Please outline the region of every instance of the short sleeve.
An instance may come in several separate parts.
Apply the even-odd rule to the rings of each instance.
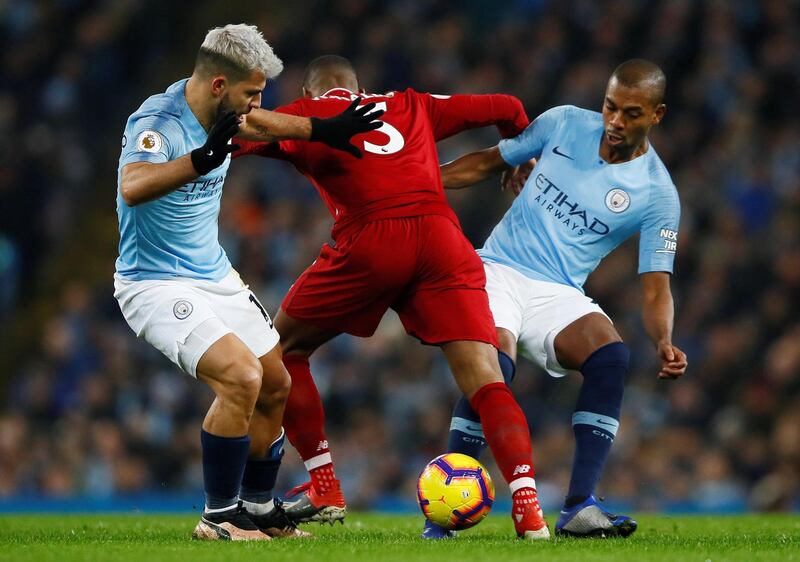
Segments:
[[[501,156],[510,166],[517,166],[535,157],[540,157],[545,145],[557,126],[564,111],[564,106],[550,109],[539,116],[520,134],[513,138],[502,140],[498,145]]]
[[[120,162],[123,165],[134,162],[140,162],[163,163],[178,158],[184,154],[175,154],[182,149],[183,141],[180,126],[173,118],[159,115],[141,117],[131,124],[126,131]]]
[[[638,273],[643,273],[660,271],[672,273],[677,249],[679,224],[680,220],[680,204],[677,192],[673,185],[655,187],[647,211],[642,218],[639,247],[639,264]]]

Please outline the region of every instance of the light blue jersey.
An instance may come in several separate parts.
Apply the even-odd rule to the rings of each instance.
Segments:
[[[116,274],[128,280],[166,279],[180,277],[219,281],[229,272],[231,265],[218,240],[218,218],[223,185],[231,157],[221,166],[156,200],[130,207],[122,200],[120,186],[122,167],[133,162],[162,163],[176,159],[203,145],[207,139],[207,134],[187,104],[184,92],[187,78],[171,85],[166,92],[148,98],[137,111],[130,116],[125,127],[118,169],[117,208],[120,230],[119,257],[116,262]]]
[[[478,252],[484,261],[507,265],[534,279],[573,286],[581,290],[586,279],[604,257],[637,231],[641,233],[639,245],[639,273],[657,271],[672,272],[677,243],[680,208],[677,192],[668,172],[652,146],[641,156],[625,163],[609,164],[598,155],[604,128],[601,114],[571,106],[561,106],[545,112],[517,137],[501,141],[498,147],[502,156],[509,165],[518,165],[534,157],[539,160],[522,192]]]

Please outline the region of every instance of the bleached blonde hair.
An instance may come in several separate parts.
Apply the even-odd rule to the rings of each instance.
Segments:
[[[200,48],[197,58],[195,68],[207,73],[220,72],[227,74],[232,74],[234,79],[242,79],[248,76],[254,71],[261,71],[269,80],[279,75],[283,69],[283,63],[275,54],[272,49],[256,26],[244,24],[228,24],[223,27],[219,27],[209,30]]]

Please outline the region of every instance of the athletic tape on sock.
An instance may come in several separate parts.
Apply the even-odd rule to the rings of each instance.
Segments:
[[[330,453],[328,452],[311,458],[305,461],[304,463],[306,470],[310,471],[325,465],[332,463],[332,458]]]
[[[479,422],[459,417],[453,417],[451,421],[450,431],[456,430],[466,434],[486,439],[485,438],[482,426]]]
[[[534,478],[526,477],[522,477],[514,480],[509,483],[509,488],[512,495],[517,491],[524,488],[529,488],[536,489],[536,484]]]
[[[619,426],[619,421],[611,417],[604,415],[586,411],[576,411],[572,417],[572,425],[575,426],[580,424],[594,426],[614,436],[616,436]]]

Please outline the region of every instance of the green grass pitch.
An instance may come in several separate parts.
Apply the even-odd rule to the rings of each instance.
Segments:
[[[800,560],[800,515],[688,516],[681,517],[650,515],[639,517],[640,530],[629,539],[600,540],[558,539],[545,543],[527,543],[512,538],[513,530],[510,519],[495,513],[478,526],[453,540],[429,542],[418,539],[422,517],[357,513],[348,515],[346,525],[327,526],[311,525],[305,527],[317,535],[313,540],[276,540],[269,543],[203,543],[190,540],[190,534],[197,517],[189,515],[0,515],[0,561],[49,561],[98,560],[149,562],[172,561],[184,562],[284,560],[292,562],[425,561],[469,562],[532,560],[562,561],[707,561]]]

